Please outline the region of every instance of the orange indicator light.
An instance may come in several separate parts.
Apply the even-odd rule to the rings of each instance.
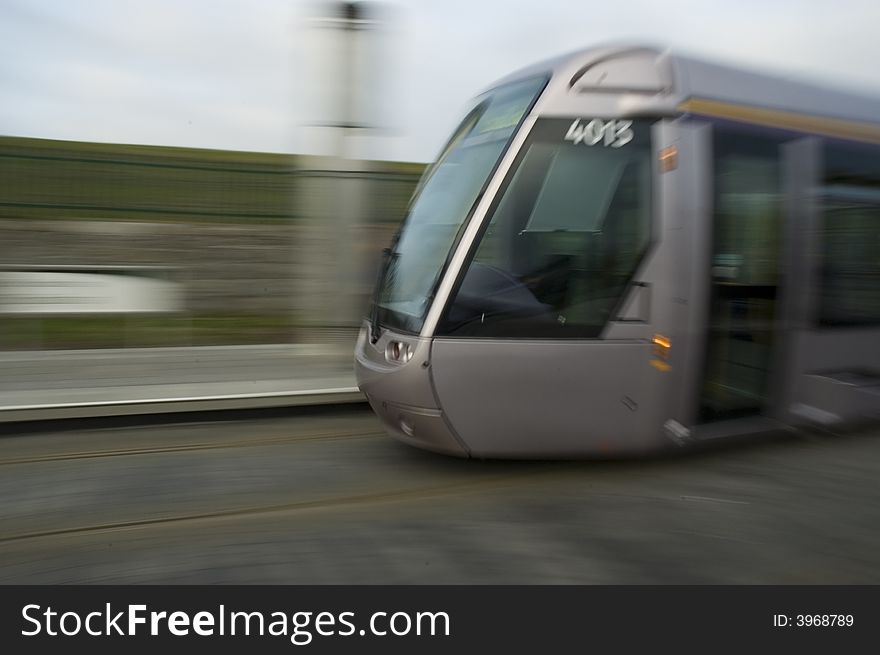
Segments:
[[[678,150],[676,146],[670,146],[661,150],[659,154],[660,172],[667,172],[677,169],[677,164]]]

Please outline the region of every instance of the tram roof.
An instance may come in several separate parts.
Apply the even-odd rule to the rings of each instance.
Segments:
[[[613,91],[643,97],[646,110],[653,105],[685,112],[704,113],[724,116],[738,106],[841,121],[880,124],[880,96],[837,89],[822,84],[803,82],[781,74],[774,75],[679,54],[668,48],[651,45],[615,45],[592,47],[533,64],[502,79],[498,84],[534,75],[552,73],[556,92],[581,93],[595,93],[606,95]]]

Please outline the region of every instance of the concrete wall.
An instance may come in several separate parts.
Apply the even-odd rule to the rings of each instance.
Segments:
[[[422,169],[420,165],[298,157],[282,155],[74,143],[0,137],[0,268],[18,266],[157,266],[169,268],[169,277],[183,284],[185,312],[191,316],[281,316],[292,326],[314,330],[322,327],[349,328],[357,324],[374,283],[379,254],[398,225]],[[55,336],[43,345],[62,347],[65,339]],[[289,339],[287,328],[266,339]]]

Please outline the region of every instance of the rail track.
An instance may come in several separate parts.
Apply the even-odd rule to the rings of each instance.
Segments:
[[[535,472],[493,476],[482,479],[405,488],[368,493],[354,494],[295,502],[261,505],[217,511],[188,513],[133,520],[91,524],[64,528],[25,532],[0,537],[0,544],[22,541],[145,528],[153,528],[186,523],[198,523],[255,516],[278,514],[288,515],[295,513],[349,509],[387,503],[421,501],[435,497],[442,497],[460,494],[483,492],[525,482],[540,480],[543,476]]]
[[[344,432],[334,431],[314,433],[307,435],[284,436],[244,439],[228,442],[203,442],[188,444],[155,446],[151,447],[120,448],[88,450],[75,452],[5,458],[0,460],[0,467],[6,466],[75,460],[187,452],[303,443],[321,440],[343,440],[381,437],[384,433],[378,432],[348,431]]]

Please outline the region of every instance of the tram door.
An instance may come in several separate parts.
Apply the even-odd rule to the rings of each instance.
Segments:
[[[777,307],[783,216],[783,180],[780,141],[761,135],[716,128],[713,135],[714,203],[712,215],[709,316],[703,379],[700,395],[700,417],[703,422],[760,414],[767,404],[770,369],[775,347],[774,321]]]

